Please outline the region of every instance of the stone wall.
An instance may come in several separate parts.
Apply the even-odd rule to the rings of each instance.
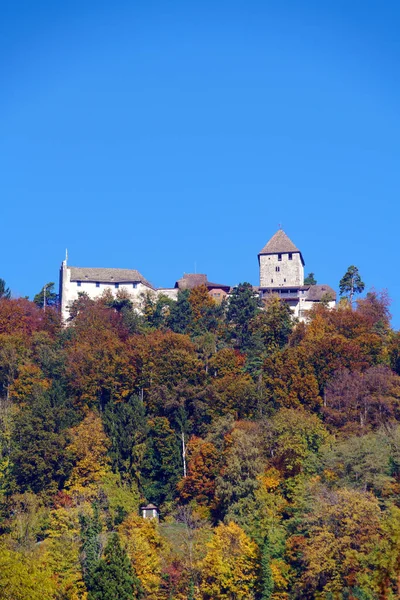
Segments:
[[[259,256],[260,275],[260,287],[281,287],[300,286],[304,284],[304,268],[302,262],[300,253],[295,252],[293,253],[271,254]]]

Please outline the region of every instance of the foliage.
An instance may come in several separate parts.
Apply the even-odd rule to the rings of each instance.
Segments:
[[[58,302],[58,294],[55,292],[54,287],[55,286],[54,282],[50,282],[45,284],[40,292],[34,296],[33,302],[40,308],[55,306]]]
[[[11,291],[6,285],[6,284],[5,280],[0,278],[0,298],[4,298],[9,299],[11,298]]]
[[[250,540],[239,526],[231,522],[226,525],[221,524],[216,527],[211,541],[207,545],[208,551],[202,563],[202,577],[201,590],[204,600],[229,600],[233,598],[240,600],[250,600],[256,597],[257,586],[259,578],[257,548],[256,544]]]
[[[354,295],[357,294],[362,293],[365,287],[364,283],[361,279],[358,268],[353,265],[348,267],[346,272],[342,278],[339,283],[339,288],[340,294],[348,297],[350,304],[352,304]]]
[[[0,599],[5,600],[44,600],[54,600],[56,589],[55,581],[52,576],[52,573],[47,564],[47,557],[39,551],[27,556],[20,552],[14,551],[3,546],[0,546]]]
[[[82,294],[73,305],[71,323],[62,327],[57,311],[50,306],[45,310],[25,299],[0,298],[0,598],[38,598],[58,600],[86,600],[97,598],[146,598],[150,600],[264,599],[279,600],[393,599],[398,597],[400,576],[400,334],[391,329],[388,293],[372,290],[354,303],[345,300],[334,310],[320,303],[310,312],[308,322],[295,322],[287,304],[272,295],[263,303],[251,284],[240,284],[226,301],[216,305],[205,286],[179,292],[177,302],[151,294],[146,297],[142,314],[127,293],[105,294],[95,301]],[[159,507],[160,522],[139,517],[139,507],[151,501]],[[358,292],[355,282],[346,294]]]
[[[93,573],[93,576],[89,588],[88,600],[133,600],[141,597],[140,591],[140,587],[136,579],[125,550],[120,544],[119,538],[117,534],[112,534],[105,549],[104,558],[101,558]]]
[[[69,478],[65,483],[65,487],[72,496],[89,499],[94,497],[96,493],[96,485],[103,480],[108,470],[109,459],[107,455],[107,449],[109,442],[105,434],[100,417],[95,412],[89,412],[80,424],[70,430],[71,441],[67,449],[73,457],[74,461],[74,465]]]
[[[304,285],[315,285],[317,284],[317,280],[316,280],[313,272],[310,272],[304,279]]]

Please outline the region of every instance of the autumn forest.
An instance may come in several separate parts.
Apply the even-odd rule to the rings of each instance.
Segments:
[[[400,597],[400,333],[390,327],[389,301],[385,292],[370,291],[359,301],[341,300],[334,311],[319,303],[304,324],[292,319],[290,308],[275,295],[262,302],[248,283],[235,287],[228,302],[215,303],[204,286],[179,292],[178,301],[147,296],[139,313],[128,296],[105,294],[95,301],[82,294],[72,307],[70,324],[62,326],[57,308],[0,294],[0,600],[353,600],[391,600]],[[143,519],[141,507],[152,502],[159,510],[159,519]]]

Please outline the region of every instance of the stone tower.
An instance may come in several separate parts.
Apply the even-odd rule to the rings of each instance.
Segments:
[[[258,254],[260,274],[260,287],[264,288],[281,287],[295,287],[304,285],[304,261],[300,251],[289,238],[282,229],[279,229]]]

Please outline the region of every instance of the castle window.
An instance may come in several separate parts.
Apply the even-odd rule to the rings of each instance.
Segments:
[[[278,265],[276,268],[276,272],[279,272],[280,271],[280,267]]]
[[[81,286],[81,282],[79,281],[77,281],[77,286],[80,287]]]
[[[118,289],[119,287],[119,283],[115,283],[115,288]]]
[[[282,254],[278,254],[278,261],[281,261],[282,259]]]
[[[133,288],[137,289],[135,288],[137,288],[137,283],[133,283]]]
[[[289,253],[288,255],[288,259],[291,260],[292,260],[292,253]]]
[[[273,279],[271,279],[271,283],[273,283]]]
[[[286,278],[284,278],[284,282],[286,283]]]
[[[98,282],[96,282],[96,287],[99,288],[100,287],[100,283]]]

